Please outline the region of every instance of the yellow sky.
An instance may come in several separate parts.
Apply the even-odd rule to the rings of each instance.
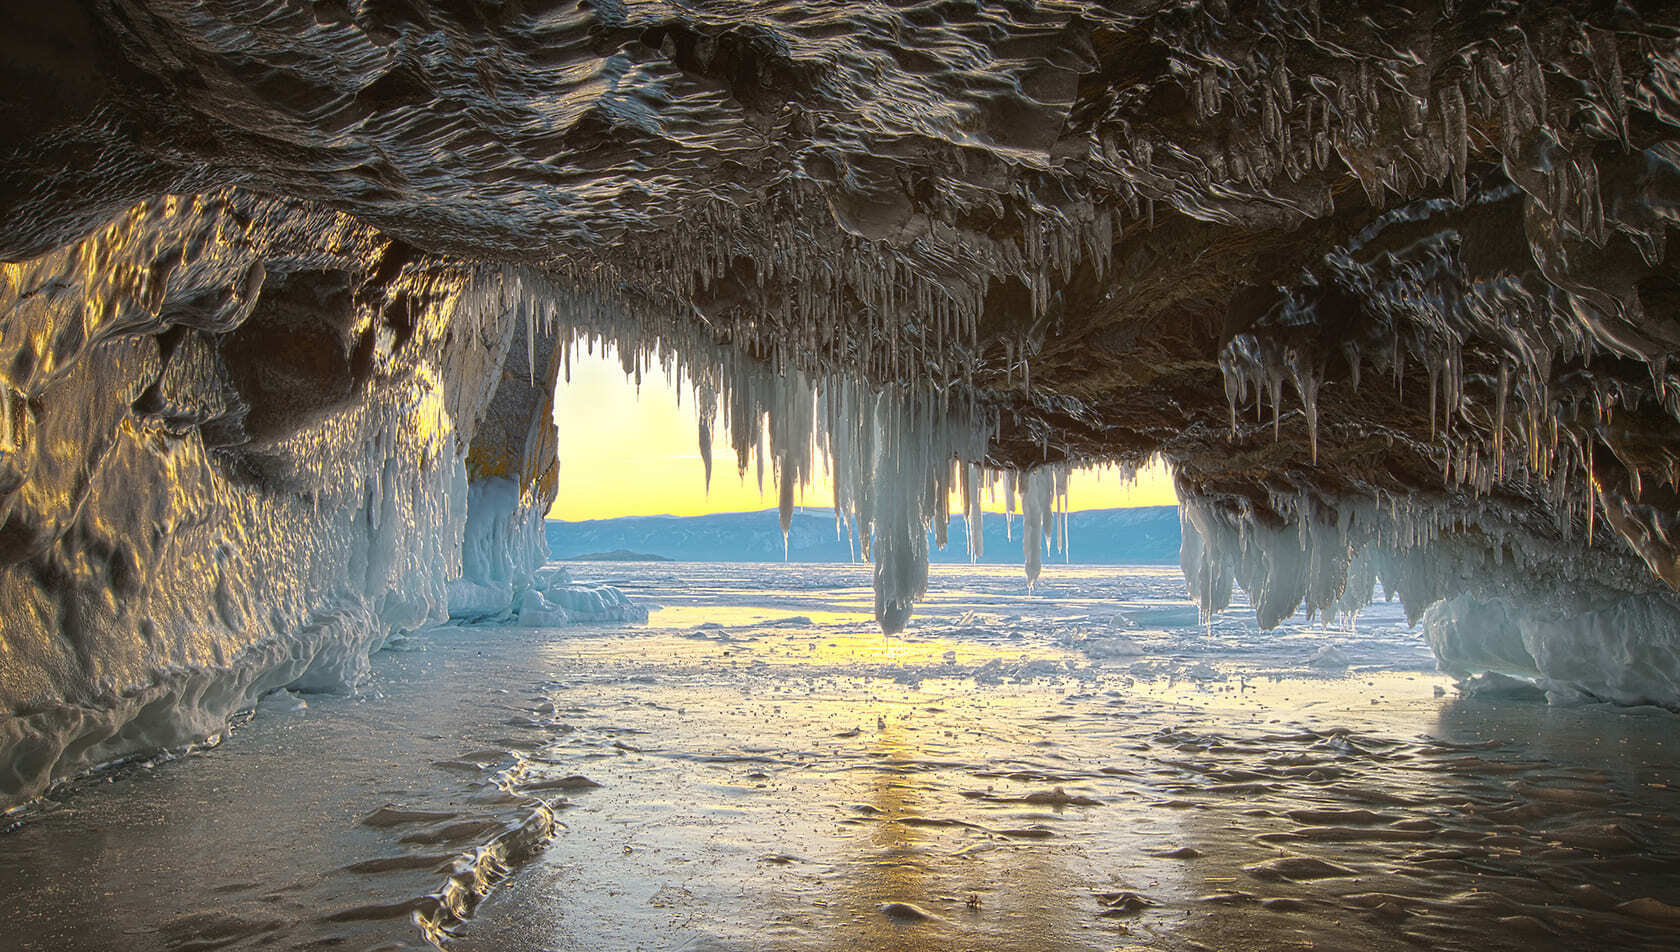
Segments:
[[[644,378],[639,395],[615,357],[574,353],[570,384],[562,380],[555,399],[560,467],[557,496],[550,518],[576,520],[659,514],[694,515],[715,512],[762,510],[778,504],[772,477],[767,471],[764,494],[759,493],[755,469],[749,469],[745,480],[738,478],[736,460],[725,435],[714,435],[714,468],[709,494],[698,449],[697,418],[691,392],[684,392],[679,408],[677,394],[658,373]],[[1069,494],[1071,509],[1177,504],[1170,478],[1162,467],[1151,466],[1132,485],[1113,471],[1077,470],[1070,479]],[[832,486],[824,479],[797,500],[805,506],[831,506]],[[1002,510],[1001,486],[997,504],[987,508]]]

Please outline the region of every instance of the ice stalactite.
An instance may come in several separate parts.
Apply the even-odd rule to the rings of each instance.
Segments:
[[[1396,499],[1372,504],[1285,496],[1268,500],[1264,508],[1189,498],[1180,505],[1183,522],[1182,561],[1190,592],[1206,616],[1228,606],[1233,582],[1247,591],[1261,627],[1271,628],[1300,611],[1332,621],[1355,614],[1381,592],[1401,601],[1411,622],[1419,622],[1444,671],[1461,676],[1487,671],[1539,680],[1558,697],[1592,697],[1623,703],[1653,703],[1680,708],[1680,598],[1650,590],[1626,562],[1601,552],[1562,559],[1567,545],[1551,525],[1512,523],[1493,504],[1447,504]]]
[[[518,595],[527,589],[535,572],[548,559],[544,523],[547,505],[528,499],[528,488],[506,477],[490,477],[468,484],[466,496],[466,519],[462,528],[461,575],[449,583],[449,613],[456,618],[471,619],[504,615],[515,606]]]
[[[742,471],[767,455],[772,463],[784,535],[790,521],[796,492],[809,486],[818,457],[826,457],[842,529],[856,540],[857,551],[875,563],[876,618],[887,633],[902,630],[914,605],[926,592],[929,532],[957,483],[960,461],[985,459],[996,421],[950,405],[934,392],[899,386],[876,387],[840,375],[814,377],[795,367],[778,370],[671,325],[664,337],[648,334],[645,321],[635,319],[619,301],[553,288],[548,293],[561,305],[562,339],[581,335],[593,342],[611,342],[632,368],[662,365],[673,380],[691,383],[701,408],[702,428],[710,427],[712,406],[721,408],[721,425],[730,435]]]
[[[930,532],[941,546],[952,494],[961,491],[972,555],[978,556],[981,543],[981,488],[997,480],[997,472],[985,465],[998,424],[995,415],[967,402],[953,403],[948,391],[907,384],[874,384],[853,375],[814,372],[750,358],[667,315],[637,309],[619,295],[562,287],[527,275],[525,286],[543,302],[530,308],[551,315],[561,348],[614,346],[630,377],[659,366],[676,388],[688,385],[700,410],[701,443],[706,444],[714,423],[729,433],[741,473],[770,464],[785,541],[797,493],[809,487],[817,459],[824,459],[833,482],[838,528],[855,539],[857,552],[874,563],[875,616],[885,632],[899,632],[926,591]],[[1011,470],[1005,477],[1012,508],[1017,486],[1028,527],[1022,541],[1029,584],[1037,580],[1045,548],[1065,549],[1068,463],[1042,465],[1018,477]]]
[[[1234,571],[1230,563],[1230,554],[1222,543],[1228,541],[1218,535],[1223,527],[1213,524],[1212,512],[1204,505],[1189,504],[1180,506],[1181,532],[1181,566],[1190,595],[1198,607],[1201,619],[1205,624],[1215,614],[1228,607],[1231,600]]]
[[[1026,471],[1018,479],[1023,517],[1022,537],[1023,559],[1029,589],[1035,585],[1042,570],[1044,552],[1051,548],[1066,551],[1066,507],[1069,467],[1065,464],[1048,464]]]
[[[971,562],[978,562],[984,554],[984,513],[981,486],[985,471],[980,464],[972,462],[959,463],[961,467],[960,477],[968,553]],[[986,480],[988,487],[992,481]]]
[[[1660,5],[1385,5],[1352,19],[1286,0],[1232,16],[1230,3],[946,5],[937,18],[914,6],[836,4],[834,11],[636,2],[581,6],[561,17],[468,17],[420,0],[420,15],[315,16],[296,3],[248,28],[203,5],[132,0],[79,17],[100,57],[11,64],[44,94],[17,98],[0,174],[0,332],[0,747],[0,800],[24,795],[94,759],[194,735],[265,686],[346,682],[384,634],[437,617],[447,582],[484,580],[531,619],[560,608],[532,567],[551,459],[531,421],[576,335],[616,342],[632,378],[662,368],[695,386],[708,433],[728,432],[740,462],[776,479],[784,520],[815,460],[827,456],[841,497],[837,522],[877,564],[882,625],[897,626],[924,584],[921,550],[957,484],[978,546],[978,495],[1001,467],[1009,512],[1024,503],[1024,553],[1034,566],[1057,529],[1054,473],[1019,471],[1064,460],[1166,454],[1194,474],[1184,560],[1193,591],[1212,609],[1240,582],[1266,619],[1357,608],[1378,575],[1420,612],[1462,589],[1508,598],[1450,573],[1485,572],[1528,594],[1512,563],[1599,607],[1680,583],[1680,334],[1673,322],[1680,285],[1665,245],[1680,204],[1680,32]],[[1559,624],[1518,622],[1529,657],[1543,669]],[[426,50],[393,68],[391,50]]]

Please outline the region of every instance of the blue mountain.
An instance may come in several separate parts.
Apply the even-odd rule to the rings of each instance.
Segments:
[[[685,517],[651,516],[569,522],[550,520],[546,527],[551,557],[558,560],[596,553],[636,552],[681,561],[782,562],[785,550],[776,510]],[[1069,514],[1070,561],[1075,564],[1149,564],[1178,562],[1181,527],[1176,506],[1077,511]],[[832,509],[802,508],[795,512],[787,540],[786,559],[797,562],[853,562],[855,546],[837,535]],[[1022,561],[1021,516],[1015,515],[1011,540],[1004,515],[987,513],[983,525],[984,556],[980,561],[991,564],[1013,564]],[[934,563],[967,562],[967,523],[955,516],[949,524],[947,545],[942,551],[930,544]],[[1062,555],[1046,553],[1046,561],[1062,561]]]

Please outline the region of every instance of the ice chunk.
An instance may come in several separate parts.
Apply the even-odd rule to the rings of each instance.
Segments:
[[[569,623],[573,620],[564,609],[551,603],[539,592],[533,589],[525,591],[520,597],[517,609],[518,624],[524,627],[559,627]]]
[[[308,703],[304,698],[283,688],[264,695],[258,700],[257,711],[261,714],[274,714],[293,713],[307,709]]]
[[[1545,701],[1548,695],[1543,688],[1531,680],[1516,678],[1492,672],[1483,672],[1459,683],[1459,691],[1463,696],[1477,698],[1534,701]]]
[[[546,591],[547,598],[560,606],[573,622],[645,622],[648,617],[647,609],[633,603],[621,590],[609,585],[574,582],[552,584]]]
[[[1351,659],[1342,649],[1334,645],[1323,645],[1305,663],[1310,666],[1323,669],[1345,669],[1350,665]]]
[[[507,582],[482,583],[468,579],[454,579],[447,584],[449,614],[453,618],[463,620],[480,620],[502,616],[509,612],[513,604],[513,587]]]

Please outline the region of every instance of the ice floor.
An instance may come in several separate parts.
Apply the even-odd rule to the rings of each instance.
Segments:
[[[427,933],[458,950],[1028,950],[1676,948],[1680,943],[1680,736],[1668,712],[1457,696],[1393,606],[1379,605],[1352,631],[1301,625],[1259,634],[1238,610],[1202,627],[1175,570],[1050,567],[1030,598],[1016,570],[936,566],[927,606],[903,637],[885,639],[872,626],[868,566],[597,564],[575,573],[620,585],[654,609],[647,627],[538,630],[491,627],[431,630],[375,657],[375,678],[358,698],[277,699],[217,747],[62,789],[0,837],[0,893],[9,897],[6,947],[19,949],[426,948]]]

